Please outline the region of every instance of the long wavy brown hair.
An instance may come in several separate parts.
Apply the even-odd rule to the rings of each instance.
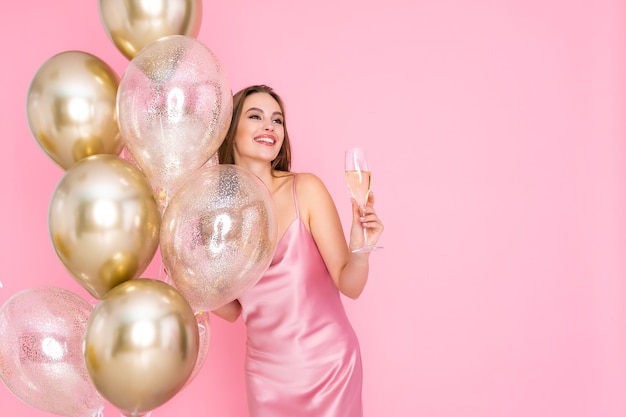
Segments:
[[[278,103],[283,115],[284,139],[282,146],[277,156],[272,162],[272,168],[276,170],[289,172],[291,163],[291,153],[290,142],[286,123],[285,110],[283,102],[279,95],[270,87],[265,85],[255,85],[242,89],[233,96],[233,110],[231,123],[228,131],[218,151],[219,164],[234,164],[234,141],[235,135],[241,115],[246,97],[256,93],[266,93],[273,97]]]

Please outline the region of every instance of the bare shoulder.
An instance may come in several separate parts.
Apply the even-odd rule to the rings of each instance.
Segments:
[[[310,173],[297,173],[296,188],[299,196],[306,199],[312,198],[319,197],[319,193],[326,193],[327,191],[326,186],[320,178],[314,174]]]
[[[296,178],[296,191],[300,214],[305,224],[309,225],[313,214],[319,218],[325,217],[326,213],[333,213],[335,210],[334,203],[323,181],[317,175],[310,173],[299,173]]]

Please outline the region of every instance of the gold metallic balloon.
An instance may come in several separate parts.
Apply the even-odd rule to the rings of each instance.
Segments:
[[[124,282],[110,291],[94,309],[87,324],[83,351],[87,370],[96,388],[102,396],[127,416],[142,416],[165,403],[184,387],[196,365],[199,346],[198,323],[190,306],[175,288],[161,281],[142,278]]]
[[[144,272],[155,255],[159,242],[160,214],[150,186],[144,175],[132,164],[114,155],[101,154],[88,157],[78,162],[64,174],[53,193],[49,208],[49,232],[57,255],[76,280],[93,296],[100,299],[110,290],[120,283],[137,277]]]
[[[65,171],[84,157],[96,154],[120,154],[123,144],[117,123],[116,108],[116,99],[119,77],[108,65],[97,57],[88,53],[79,51],[68,51],[57,54],[46,61],[39,69],[30,84],[27,97],[27,119],[32,134],[40,146],[49,157]]]
[[[188,178],[172,198],[163,215],[160,242],[163,262],[174,285],[187,300],[195,311],[210,311],[235,299],[244,291],[256,283],[270,264],[277,244],[278,232],[273,203],[269,191],[262,181],[248,171],[235,165],[217,165],[202,168]]]
[[[163,37],[171,35],[184,35],[196,38],[200,29],[202,17],[202,0],[99,0],[99,9],[100,17],[107,35],[122,54],[129,59],[133,58],[143,47]]]

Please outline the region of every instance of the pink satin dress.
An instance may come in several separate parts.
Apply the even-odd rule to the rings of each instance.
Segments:
[[[297,216],[278,243],[272,263],[264,275],[256,285],[242,294],[239,299],[242,306],[242,317],[247,326],[246,380],[250,417],[362,417],[362,365],[358,340],[345,312],[340,295],[329,274],[313,239],[300,218],[295,193],[295,175],[293,192]]]

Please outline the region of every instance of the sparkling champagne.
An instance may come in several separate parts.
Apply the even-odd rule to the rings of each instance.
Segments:
[[[364,205],[365,207],[370,189],[371,181],[371,172],[369,171],[349,170],[345,172],[347,184],[353,196],[362,208]]]
[[[345,174],[348,187],[353,197],[359,203],[361,215],[365,215],[367,200],[370,192],[371,176],[371,170],[368,164],[366,154],[364,149],[359,147],[355,147],[346,150],[345,155]],[[354,253],[362,252],[368,252],[380,249],[381,247],[369,243],[368,236],[367,227],[363,226],[363,244],[359,247],[350,249]]]

